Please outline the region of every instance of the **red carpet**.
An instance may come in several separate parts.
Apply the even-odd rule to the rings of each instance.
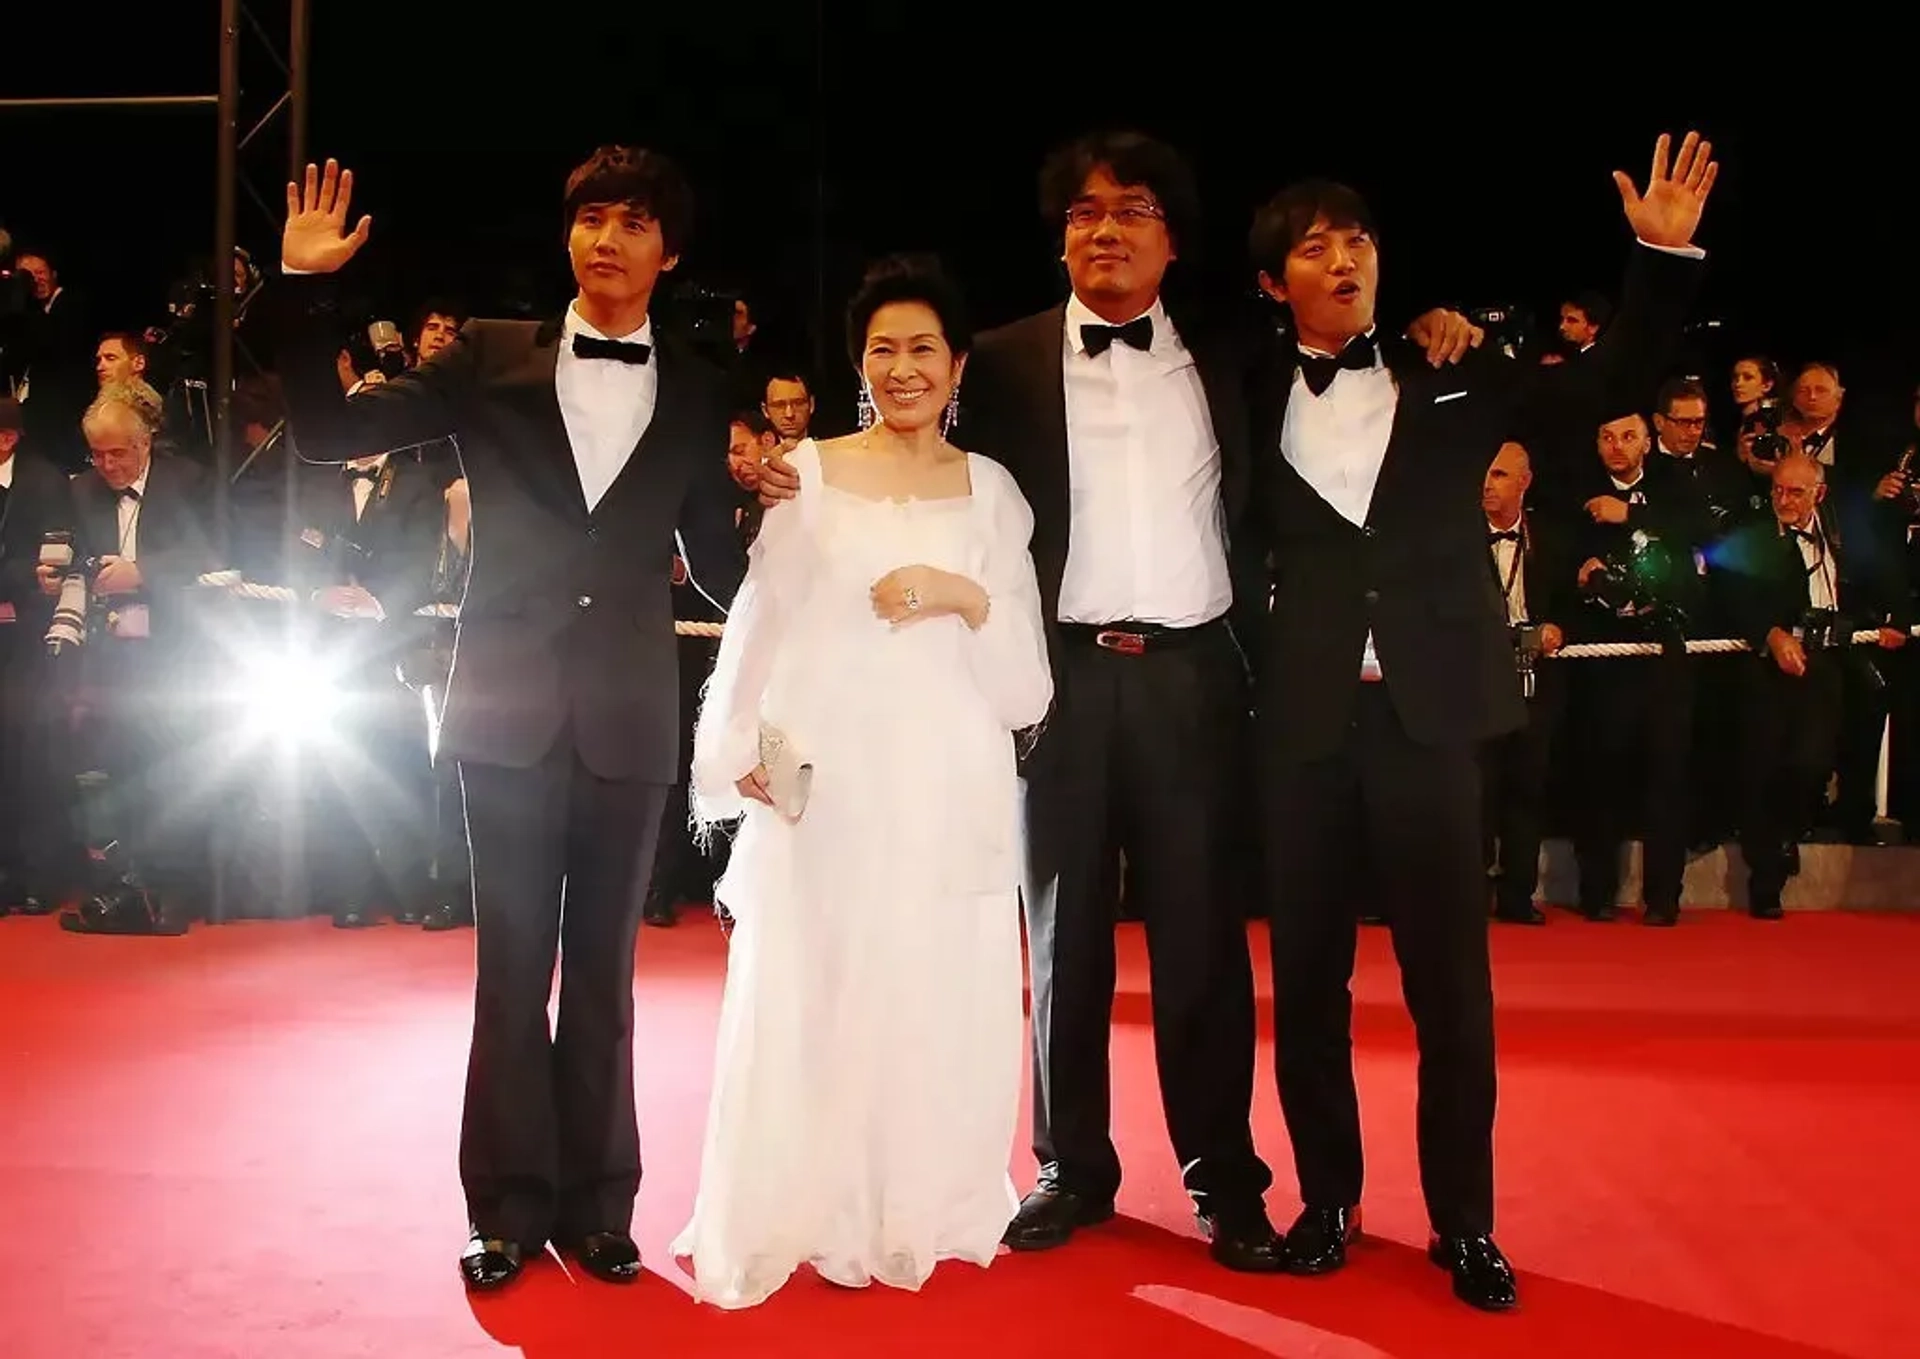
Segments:
[[[834,1290],[804,1275],[764,1308],[737,1315],[694,1306],[665,1245],[689,1207],[724,947],[705,920],[642,938],[638,1068],[649,1174],[636,1231],[654,1274],[626,1291],[574,1280],[547,1262],[506,1297],[469,1306],[452,1267],[463,1224],[453,1158],[469,1001],[471,934],[337,933],[324,922],[235,924],[171,940],[75,938],[45,920],[0,920],[0,1198],[10,1245],[0,1272],[0,1353],[11,1359],[287,1359],[743,1355],[1008,1356],[1570,1359],[1593,1356],[1777,1359],[1920,1354],[1920,1314],[1909,1301],[1920,1260],[1920,917],[1800,916],[1774,926],[1709,912],[1670,932],[1588,926],[1559,914],[1548,929],[1495,931],[1503,1041],[1500,1240],[1522,1269],[1523,1312],[1489,1319],[1459,1306],[1416,1247],[1425,1240],[1413,1165],[1411,1044],[1384,935],[1368,932],[1356,987],[1359,1057],[1371,1161],[1367,1242],[1344,1275],[1312,1281],[1234,1276],[1208,1264],[1188,1218],[1154,1095],[1139,935],[1130,929],[1116,1029],[1118,1137],[1129,1172],[1118,1222],[1048,1256],[1004,1258],[987,1272],[947,1266],[920,1296]],[[1270,1203],[1282,1226],[1296,1208],[1283,1129],[1263,1058],[1257,1132],[1280,1180]]]

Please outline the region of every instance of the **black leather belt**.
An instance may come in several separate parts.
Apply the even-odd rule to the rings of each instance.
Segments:
[[[1210,636],[1225,623],[1223,617],[1190,627],[1170,627],[1166,625],[1125,620],[1102,624],[1062,623],[1058,625],[1061,635],[1067,639],[1089,642],[1098,647],[1124,655],[1138,655],[1192,644]]]

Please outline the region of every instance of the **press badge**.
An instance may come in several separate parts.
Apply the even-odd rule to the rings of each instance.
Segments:
[[[325,535],[315,528],[310,527],[303,530],[300,535],[300,542],[316,550],[323,550],[325,546]]]

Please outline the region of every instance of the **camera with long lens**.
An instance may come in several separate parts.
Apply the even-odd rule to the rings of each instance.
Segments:
[[[72,533],[56,529],[44,535],[39,552],[39,563],[54,570],[61,582],[52,619],[43,640],[49,655],[56,657],[84,645],[97,611],[104,610],[104,601],[91,595],[87,582],[101,567],[98,557],[75,560]]]
[[[1635,529],[1625,549],[1614,551],[1602,560],[1601,569],[1592,573],[1583,588],[1587,598],[1619,618],[1638,620],[1655,629],[1669,645],[1683,643],[1688,586],[1698,578],[1691,552],[1679,551],[1645,529]]]
[[[1875,648],[1853,645],[1853,634],[1859,627],[1859,621],[1832,609],[1809,609],[1792,631],[1806,653],[1830,653],[1834,662],[1851,674],[1871,692],[1880,692],[1886,688],[1886,680],[1872,656]]]
[[[1531,314],[1525,309],[1502,303],[1475,308],[1468,313],[1469,320],[1485,332],[1485,344],[1488,349],[1495,350],[1513,359],[1527,350],[1532,331]]]
[[[1764,406],[1746,418],[1741,427],[1741,435],[1750,435],[1749,454],[1753,460],[1775,463],[1791,451],[1791,443],[1779,428],[1784,415],[1779,407]]]
[[[1523,697],[1529,699],[1535,697],[1537,686],[1537,664],[1545,653],[1543,625],[1521,622],[1511,626],[1516,671],[1521,683]]]

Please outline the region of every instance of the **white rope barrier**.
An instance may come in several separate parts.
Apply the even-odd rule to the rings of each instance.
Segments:
[[[1662,655],[1667,650],[1662,644],[1651,642],[1590,642],[1568,644],[1544,659],[1580,659]],[[1718,654],[1751,652],[1754,648],[1744,639],[1688,639],[1685,643],[1686,654]],[[1850,640],[1855,646],[1878,643],[1880,629],[1862,629],[1851,634]],[[1910,636],[1920,636],[1920,625],[1910,630]]]
[[[1665,655],[1666,648],[1658,642],[1586,642],[1567,644],[1545,659],[1564,660]],[[198,584],[224,589],[234,598],[269,602],[298,602],[299,594],[292,589],[243,581],[236,572],[217,572],[200,577]],[[1689,639],[1684,643],[1687,654],[1727,654],[1753,651],[1747,640],[1733,638]],[[674,620],[674,635],[683,637],[718,638],[724,634],[724,624],[717,622]],[[459,605],[451,603],[427,604],[414,612],[417,617],[458,620]],[[1852,645],[1874,644],[1879,640],[1879,629],[1862,629],[1851,634]],[[1910,635],[1920,638],[1920,625],[1910,630]]]

